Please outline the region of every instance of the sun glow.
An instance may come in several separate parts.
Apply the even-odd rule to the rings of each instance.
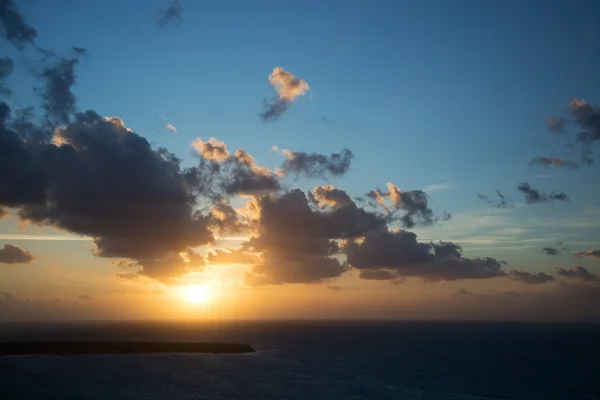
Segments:
[[[209,289],[205,286],[195,285],[191,285],[193,286],[188,286],[183,288],[183,295],[186,300],[191,303],[195,303],[197,304],[204,303],[208,302],[211,298],[211,294]]]

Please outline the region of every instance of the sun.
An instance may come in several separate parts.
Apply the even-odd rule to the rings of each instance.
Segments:
[[[191,285],[183,288],[183,294],[186,300],[191,303],[197,303],[195,304],[205,303],[209,301],[211,297],[211,294],[209,290],[206,286],[195,285]]]

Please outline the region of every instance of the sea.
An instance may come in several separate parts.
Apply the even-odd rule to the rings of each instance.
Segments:
[[[149,354],[123,355],[25,355],[0,357],[0,399],[41,399],[46,400],[99,399],[181,399],[310,400],[314,399],[375,400],[391,399],[474,400],[516,399],[531,400],[541,399],[600,400],[600,325],[584,324],[449,322],[315,321],[159,322],[82,322],[31,324],[0,324],[0,340],[117,340],[238,342],[251,344],[257,351],[249,354]]]

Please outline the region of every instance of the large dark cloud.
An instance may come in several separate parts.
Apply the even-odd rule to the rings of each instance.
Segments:
[[[11,264],[28,263],[34,260],[35,258],[30,252],[9,244],[5,244],[0,250],[0,263]]]
[[[552,276],[542,272],[534,273],[530,273],[526,271],[518,270],[514,270],[509,271],[508,276],[511,280],[514,280],[522,282],[526,284],[536,285],[537,284],[541,284],[556,280]]]
[[[178,0],[173,0],[169,6],[162,14],[157,20],[157,24],[162,28],[172,23],[180,23],[182,19],[181,16],[181,6]]]
[[[501,270],[502,262],[492,258],[467,258],[463,256],[460,246],[450,242],[428,243],[418,242],[416,234],[403,230],[390,231],[385,229],[368,233],[362,241],[350,240],[344,244],[343,249],[351,266],[359,270],[363,279],[368,279],[372,277],[394,279],[404,277],[416,277],[428,281],[437,281],[467,279],[481,279],[505,276],[505,272]],[[377,271],[377,274],[363,273],[363,271]]]
[[[533,158],[530,163],[531,166],[538,165],[545,167],[553,166],[565,168],[574,169],[579,168],[579,164],[575,162],[567,160],[557,157],[547,157],[539,156]]]
[[[544,254],[552,256],[556,256],[561,254],[561,251],[558,249],[551,247],[545,247],[541,250]]]
[[[162,276],[159,270],[173,268],[169,264],[178,259],[172,255],[212,241],[208,217],[198,214],[194,208],[199,188],[193,186],[195,180],[188,178],[201,173],[197,171],[182,169],[177,158],[163,149],[153,149],[145,139],[126,128],[119,118],[102,118],[92,111],[76,115],[72,123],[55,131],[52,142],[32,143],[21,140],[17,133],[2,126],[0,132],[0,177],[9,184],[0,187],[0,205],[17,208],[17,213],[22,219],[43,225],[51,225],[71,232],[93,237],[97,255],[104,257],[125,257],[138,261],[146,274]]]
[[[600,249],[590,249],[590,250],[579,252],[575,252],[574,255],[579,258],[589,257],[591,258],[595,258],[600,260]]]
[[[566,202],[570,200],[567,194],[563,192],[552,192],[547,194],[531,187],[529,183],[523,182],[518,185],[517,190],[525,194],[525,200],[527,204],[545,203],[557,201]]]
[[[600,276],[599,276],[588,271],[585,267],[581,266],[575,266],[568,268],[555,268],[556,273],[560,276],[567,278],[578,279],[588,282],[600,282]]]
[[[26,23],[13,0],[0,0],[0,30],[4,38],[21,50],[25,45],[33,43],[37,36],[37,31]]]
[[[328,156],[320,153],[314,153],[297,152],[283,149],[282,153],[287,157],[281,168],[286,174],[290,174],[295,176],[308,178],[313,177],[336,176],[344,175],[350,168],[351,162],[354,157],[353,153],[348,149],[344,149],[339,153],[333,153]]]
[[[340,252],[338,241],[341,239],[361,237],[368,232],[386,228],[386,219],[381,215],[358,207],[344,191],[328,186],[318,186],[308,195],[297,189],[277,195],[263,196],[254,200],[256,213],[253,236],[244,246],[247,251],[260,253],[260,261],[253,266],[251,273],[246,275],[246,283],[253,285],[272,283],[315,283],[338,277],[349,268],[335,256]]]

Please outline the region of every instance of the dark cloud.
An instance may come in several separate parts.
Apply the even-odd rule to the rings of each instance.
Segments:
[[[538,190],[534,189],[527,182],[523,182],[518,185],[517,190],[525,194],[525,199],[527,204],[545,203],[550,202],[559,201],[564,202],[569,201],[568,195],[563,192],[551,192],[550,194],[546,194]]]
[[[0,0],[0,29],[4,38],[21,50],[25,45],[33,43],[37,36],[37,31],[26,23],[23,18],[14,2],[11,0]]]
[[[266,195],[253,200],[255,212],[254,231],[252,238],[244,245],[245,250],[260,254],[259,262],[253,265],[251,272],[246,275],[246,283],[251,285],[281,283],[319,283],[339,276],[349,268],[335,256],[340,252],[338,241],[342,239],[360,237],[371,231],[386,228],[386,219],[382,215],[368,211],[356,205],[345,192],[330,186],[317,186],[309,196],[298,189],[276,195]]]
[[[86,54],[86,49],[74,48],[74,54],[70,57],[66,58],[53,56],[49,57],[52,61],[50,65],[44,68],[41,75],[45,81],[45,85],[36,91],[41,95],[43,101],[42,105],[46,112],[46,117],[49,123],[53,126],[63,125],[69,123],[76,110],[76,98],[72,90],[73,87],[76,83],[76,77],[75,68],[79,62],[80,57]]]
[[[344,149],[339,153],[333,153],[328,156],[320,153],[314,153],[296,152],[284,149],[282,153],[287,157],[281,168],[285,173],[305,178],[331,176],[340,176],[345,174],[349,170],[354,154],[348,149]]]
[[[182,169],[177,158],[163,149],[153,149],[146,140],[125,127],[119,118],[102,118],[92,111],[76,115],[72,123],[55,131],[51,142],[35,143],[23,141],[16,132],[0,126],[0,179],[11,184],[0,187],[0,205],[17,208],[17,214],[23,219],[42,225],[51,225],[64,230],[94,238],[95,254],[102,257],[128,258],[138,262],[148,276],[164,276],[163,271],[183,271],[179,254],[192,247],[212,242],[208,218],[195,211],[198,193],[203,189],[195,186],[203,172],[193,169]]]
[[[226,194],[231,195],[239,194],[246,195],[252,195],[272,191],[276,191],[281,188],[278,176],[270,171],[266,168],[256,165],[253,157],[243,150],[237,150],[235,154],[226,165],[229,167],[227,178],[222,184],[222,188]]]
[[[11,75],[14,68],[14,63],[12,59],[7,57],[2,57],[0,60],[0,96],[6,96],[11,94],[12,92],[5,84],[4,80]]]
[[[350,265],[360,271],[361,278],[366,279],[372,277],[392,279],[406,277],[416,277],[428,281],[439,281],[465,279],[481,279],[505,276],[505,272],[501,270],[501,262],[492,258],[469,258],[463,257],[461,247],[451,242],[429,243],[418,242],[416,234],[402,230],[391,231],[385,230],[367,233],[362,241],[349,240],[344,244],[343,249]],[[363,274],[363,271],[379,271],[376,275]]]
[[[94,298],[92,296],[86,294],[80,295],[76,296],[76,298],[80,300],[89,301],[94,300]]]
[[[496,193],[499,199],[500,200],[496,203],[493,202],[488,195],[481,194],[477,194],[478,198],[492,205],[497,208],[514,208],[514,204],[513,204],[512,200],[509,199],[499,191],[497,189]]]
[[[0,250],[0,263],[11,264],[25,263],[29,263],[36,258],[29,252],[18,247],[9,244],[5,244]]]
[[[512,269],[514,270],[509,271],[508,276],[511,280],[515,280],[520,281],[526,284],[536,285],[537,284],[543,284],[548,282],[556,280],[551,276],[547,274],[542,272],[535,273],[531,273],[524,271],[520,270],[516,270]]]
[[[232,155],[229,151],[224,143],[212,137],[206,142],[199,138],[191,144],[198,156],[203,160],[204,168],[209,171],[213,181],[218,186],[217,191],[223,194],[230,195],[255,195],[281,189],[279,176],[264,167],[257,165],[253,157],[244,150],[239,149]]]
[[[181,7],[178,0],[173,0],[169,6],[162,14],[157,20],[157,24],[162,28],[166,26],[171,23],[181,23],[182,20],[181,15]]]
[[[402,191],[396,186],[391,183],[387,184],[388,191],[385,192],[380,189],[376,189],[369,192],[367,196],[373,207],[381,207],[389,212],[389,218],[392,220],[397,220],[406,228],[412,228],[418,224],[425,225],[430,225],[439,220],[428,206],[428,194],[421,190],[414,190]],[[442,219],[447,220],[451,218],[450,214],[445,213]],[[385,200],[387,197],[391,202],[391,206],[387,205]]]
[[[574,98],[569,104],[571,112],[575,120],[576,125],[581,129],[580,133],[578,135],[578,140],[585,143],[591,143],[600,140],[600,107],[594,106],[581,99]]]
[[[547,119],[547,123],[549,131],[553,133],[564,133],[565,129],[565,122],[563,119],[559,119],[555,117],[552,116]]]
[[[546,254],[552,256],[556,256],[561,254],[561,251],[555,248],[551,247],[543,247],[541,251]]]
[[[595,258],[600,260],[600,249],[591,249],[586,251],[580,252],[575,252],[574,255],[579,258],[589,257],[591,258]]]
[[[297,77],[280,67],[276,67],[269,76],[269,82],[277,93],[277,97],[270,101],[265,99],[264,104],[264,111],[258,115],[263,122],[269,122],[278,119],[290,106],[296,98],[305,94],[310,88],[307,82],[302,79]]]
[[[467,289],[462,288],[458,290],[456,294],[459,296],[463,296],[470,297],[475,296],[475,294],[466,290]]]
[[[579,168],[579,164],[575,162],[567,160],[557,157],[534,157],[529,165],[540,165],[547,168],[547,167],[552,166],[574,169]]]
[[[560,276],[567,278],[578,279],[588,282],[600,282],[600,276],[590,273],[585,267],[581,266],[574,266],[576,267],[564,268],[555,268],[556,273]]]

